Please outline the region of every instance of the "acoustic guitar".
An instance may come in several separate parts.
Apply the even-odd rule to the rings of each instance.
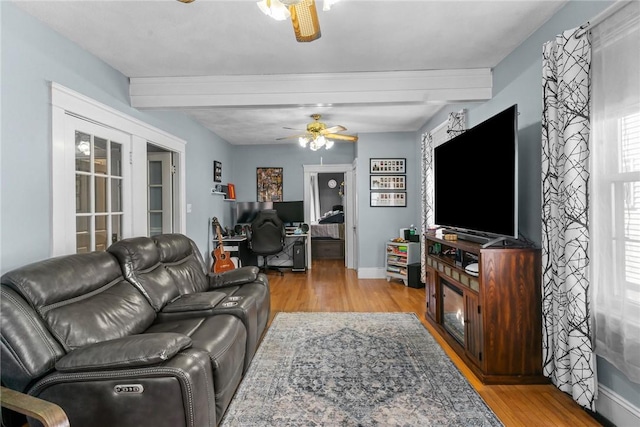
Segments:
[[[218,221],[215,216],[212,221],[212,226],[215,226],[218,241],[218,245],[212,252],[213,262],[211,271],[215,273],[220,273],[231,270],[235,269],[235,265],[230,258],[228,253],[224,249],[223,240],[221,235],[220,226]]]

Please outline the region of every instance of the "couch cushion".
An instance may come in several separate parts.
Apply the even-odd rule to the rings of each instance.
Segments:
[[[180,289],[181,294],[206,291],[209,287],[209,280],[207,276],[205,266],[199,251],[192,240],[181,234],[166,234],[155,236],[153,239],[158,249],[160,260],[173,278],[176,284]]]
[[[160,311],[168,303],[173,300],[181,294],[173,279],[160,262],[160,255],[154,241],[147,237],[137,237],[122,240],[115,243],[108,248],[108,252],[114,255],[120,264],[123,273],[126,279],[139,289],[156,311]]]
[[[55,365],[56,369],[61,372],[77,372],[138,367],[161,363],[173,357],[178,351],[190,347],[192,343],[191,339],[185,335],[176,333],[151,333],[147,334],[135,335],[99,343],[78,349],[61,358]]]
[[[85,254],[77,254],[53,258],[28,265],[6,273],[2,278],[2,283],[12,288],[26,299],[31,306],[36,310],[52,334],[67,351],[90,344],[118,338],[142,332],[152,324],[155,318],[155,312],[140,292],[123,279],[119,265],[113,256],[105,252],[96,252]]]
[[[2,338],[0,346],[0,371],[2,375],[2,384],[19,391],[23,391],[33,380],[42,376],[52,370],[57,359],[65,354],[64,349],[50,333],[47,327],[32,307],[20,296],[13,290],[5,286],[0,286],[0,322],[2,330]]]

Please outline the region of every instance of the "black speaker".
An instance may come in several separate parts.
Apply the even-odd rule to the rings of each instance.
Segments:
[[[304,242],[300,241],[296,241],[293,246],[293,264],[292,271],[306,271],[306,255],[305,246]]]
[[[243,231],[243,229],[242,225],[238,224],[236,224],[234,228],[234,231],[236,235],[240,235]]]
[[[407,285],[412,288],[421,288],[425,286],[425,284],[421,282],[420,278],[421,268],[421,263],[412,263],[407,266],[408,270]]]

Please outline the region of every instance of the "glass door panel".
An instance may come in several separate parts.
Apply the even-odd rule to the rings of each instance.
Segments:
[[[152,236],[164,233],[171,233],[173,230],[173,188],[171,158],[171,152],[152,152],[147,154],[148,164],[148,230],[149,236]]]
[[[129,151],[130,137],[126,134],[78,119],[73,122],[73,142],[75,146],[75,174],[76,252],[104,251],[112,243],[121,238],[124,218],[124,181],[128,175],[123,166],[124,153]]]

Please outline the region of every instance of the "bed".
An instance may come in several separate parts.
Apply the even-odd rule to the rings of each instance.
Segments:
[[[324,216],[316,223],[310,224],[310,233],[312,248],[312,259],[344,259],[344,249],[345,245],[344,236],[344,212],[333,212]]]

